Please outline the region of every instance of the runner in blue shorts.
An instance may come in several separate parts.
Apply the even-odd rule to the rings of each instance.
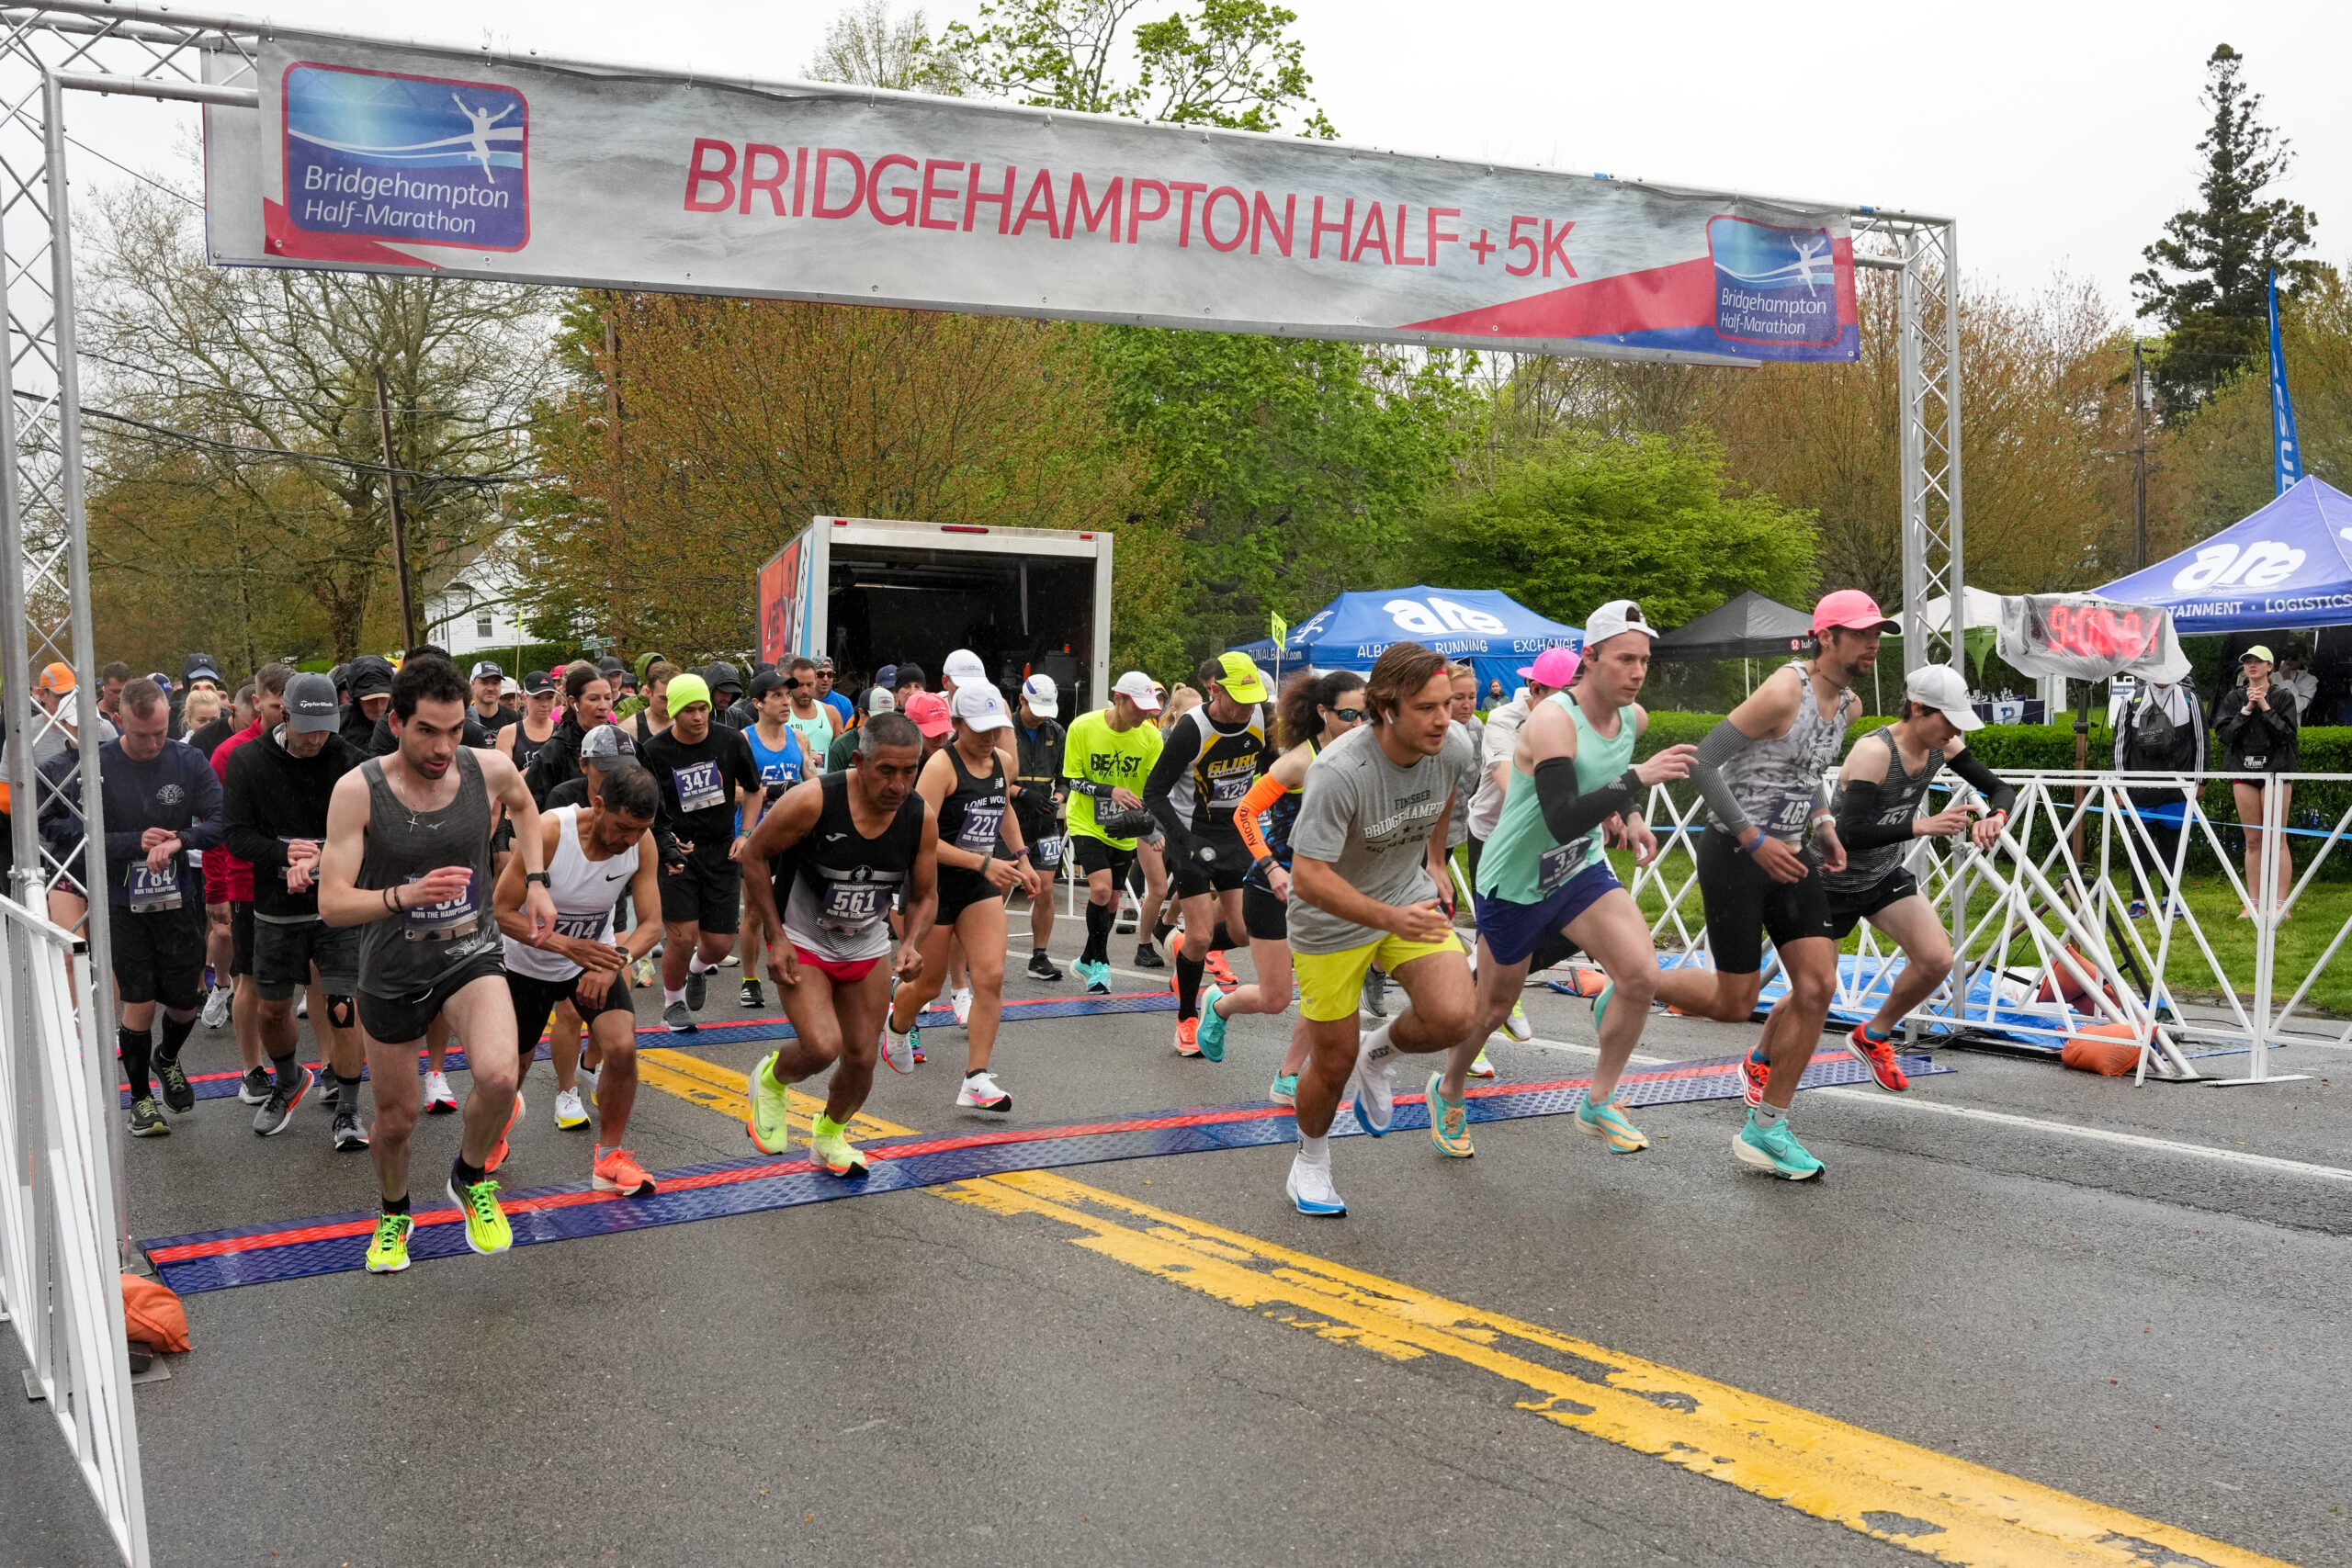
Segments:
[[[1547,966],[1577,948],[1598,960],[1611,984],[1594,1003],[1601,1054],[1576,1123],[1615,1152],[1639,1152],[1648,1142],[1613,1103],[1618,1081],[1646,1021],[1658,972],[1652,936],[1633,898],[1620,885],[1603,851],[1604,823],[1622,818],[1625,840],[1645,865],[1657,851],[1641,811],[1651,785],[1688,776],[1695,747],[1671,746],[1636,766],[1631,761],[1647,716],[1634,700],[1645,679],[1653,632],[1632,600],[1606,604],[1589,618],[1583,660],[1560,676],[1569,684],[1535,705],[1518,736],[1499,819],[1482,850],[1476,887],[1480,950],[1476,1018],[1472,1031],[1428,1083],[1431,1134],[1442,1153],[1460,1158],[1473,1153],[1466,1130],[1466,1075],[1480,1046],[1508,1015],[1539,954]]]

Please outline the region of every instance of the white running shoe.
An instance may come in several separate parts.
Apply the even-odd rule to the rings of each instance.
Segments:
[[[307,1020],[309,1015],[307,988],[296,992],[294,1002],[294,1014],[297,1019]]]
[[[1393,1066],[1396,1053],[1389,1036],[1390,1025],[1385,1022],[1363,1036],[1351,1081],[1353,1097],[1353,1112],[1362,1129],[1374,1136],[1384,1135],[1390,1128],[1394,1107]]]
[[[964,1077],[956,1102],[958,1108],[979,1110],[1002,1113],[1011,1111],[1013,1098],[997,1084],[989,1071],[983,1069]]]
[[[227,1026],[231,1020],[232,991],[227,987],[216,987],[208,992],[202,1010],[201,1021],[208,1032],[216,1032]]]
[[[436,1115],[452,1114],[458,1111],[458,1102],[446,1074],[437,1072],[428,1072],[425,1077],[424,1095],[425,1113]]]
[[[554,1105],[554,1118],[558,1128],[567,1130],[575,1129],[585,1125],[589,1119],[580,1093],[576,1089],[559,1091]]]
[[[915,1043],[919,1036],[919,1026],[903,1032],[893,1030],[886,1014],[880,1040],[880,1054],[886,1066],[899,1074],[910,1073],[914,1064]]]
[[[1301,1214],[1317,1217],[1343,1216],[1347,1212],[1345,1203],[1336,1192],[1328,1163],[1310,1165],[1303,1150],[1295,1156],[1286,1179],[1285,1190]]]
[[[968,986],[954,989],[951,995],[951,1006],[957,1026],[967,1026],[973,1002],[973,991]]]
[[[1521,1001],[1515,999],[1502,1028],[1510,1039],[1518,1043],[1527,1043],[1533,1039],[1533,1029]]]

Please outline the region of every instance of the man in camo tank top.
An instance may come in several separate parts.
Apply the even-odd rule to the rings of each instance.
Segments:
[[[361,928],[358,1009],[378,1115],[370,1142],[382,1200],[379,1225],[365,1258],[370,1272],[397,1272],[408,1267],[410,1137],[420,1108],[418,1049],[434,1021],[446,1015],[466,1045],[471,1079],[460,1146],[445,1190],[462,1217],[469,1247],[485,1256],[512,1247],[512,1231],[496,1198],[510,1129],[521,1115],[515,1023],[492,902],[491,837],[493,802],[515,822],[514,852],[524,861],[528,942],[543,943],[555,931],[537,807],[512,760],[502,752],[462,746],[469,689],[447,658],[410,657],[392,682],[389,723],[397,749],[344,774],[331,798],[320,873],[319,912],[327,925]]]
[[[1813,616],[1814,655],[1774,672],[1702,743],[1692,770],[1708,807],[1709,829],[1702,835],[1696,859],[1713,969],[1690,965],[1662,971],[1657,998],[1687,1013],[1735,1022],[1751,1017],[1762,987],[1762,938],[1769,935],[1789,983],[1743,1068],[1748,1121],[1732,1145],[1741,1162],[1792,1181],[1816,1177],[1823,1168],[1789,1130],[1786,1114],[1821,1033],[1835,989],[1838,962],[1823,876],[1846,868],[1826,780],[1860,705],[1850,688],[1874,668],[1880,636],[1897,627],[1865,592],[1846,589],[1823,597]]]

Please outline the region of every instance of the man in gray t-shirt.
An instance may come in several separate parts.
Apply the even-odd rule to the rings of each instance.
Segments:
[[[1340,1215],[1346,1212],[1330,1181],[1328,1134],[1341,1098],[1351,1089],[1357,1122],[1374,1136],[1386,1133],[1393,1108],[1392,1066],[1396,1053],[1431,1054],[1461,1047],[1473,1021],[1471,974],[1452,924],[1453,893],[1444,863],[1446,832],[1464,773],[1475,764],[1470,739],[1450,716],[1451,682],[1444,659],[1416,643],[1392,645],[1370,672],[1364,699],[1371,719],[1325,749],[1308,770],[1291,838],[1294,860],[1288,930],[1311,1061],[1299,1078],[1295,1107],[1301,1145],[1285,1188],[1302,1213]],[[1376,961],[1407,992],[1408,1007],[1360,1037],[1357,1005],[1365,972]],[[1442,1153],[1471,1153],[1459,1101],[1448,1117],[1432,1102],[1432,1131]]]

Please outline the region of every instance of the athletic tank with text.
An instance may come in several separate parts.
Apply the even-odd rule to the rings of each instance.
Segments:
[[[1496,828],[1481,852],[1477,892],[1522,905],[1538,905],[1587,866],[1603,858],[1603,831],[1599,826],[1566,844],[1555,838],[1544,819],[1535,780],[1519,771],[1514,756],[1509,786]],[[1636,741],[1637,710],[1631,704],[1617,709],[1617,735],[1603,738],[1592,726],[1579,705],[1566,692],[1556,692],[1545,700],[1566,711],[1575,728],[1577,751],[1574,760],[1578,795],[1594,794],[1616,783],[1630,765]]]
[[[953,771],[955,784],[937,809],[939,844],[996,858],[1006,806],[1006,778],[1002,752],[991,749],[987,774],[970,772],[957,749],[952,744],[944,750]],[[937,867],[942,897],[963,904],[990,892],[983,872],[944,863]]]
[[[919,850],[925,802],[911,791],[882,834],[869,839],[857,829],[849,802],[852,773],[825,773],[820,780],[822,800],[819,821],[790,852],[777,889],[786,935],[794,945],[827,961],[845,963],[887,955],[893,941],[887,919],[894,899],[906,885]]]
[[[1920,771],[1915,774],[1905,771],[1899,746],[1891,731],[1882,732],[1889,755],[1875,826],[1893,828],[1910,822],[1917,817],[1931,784],[1943,766],[1946,755],[1939,750],[1929,750]],[[1906,843],[1896,842],[1849,852],[1847,869],[1836,874],[1823,873],[1825,886],[1833,893],[1858,893],[1871,890],[1896,869],[1909,847]],[[1833,805],[1842,808],[1843,789]]]
[[[1237,836],[1231,815],[1258,776],[1273,759],[1266,705],[1251,705],[1243,719],[1229,727],[1212,720],[1205,704],[1192,709],[1170,728],[1165,748],[1183,758],[1183,771],[1168,795],[1182,823],[1192,832],[1222,840]]]
[[[1808,670],[1803,661],[1792,661],[1802,688],[1796,716],[1786,735],[1756,741],[1721,768],[1724,778],[1741,808],[1763,833],[1792,842],[1802,839],[1825,777],[1842,751],[1847,729],[1860,706],[1851,691],[1840,694],[1836,719],[1822,716]],[[1710,811],[1708,820],[1717,829],[1728,829]]]
[[[547,814],[559,823],[559,842],[548,866],[548,893],[556,909],[556,935],[608,945],[614,938],[613,916],[617,898],[629,886],[639,864],[639,846],[633,842],[625,852],[602,860],[590,860],[578,835],[582,807],[563,807]],[[582,966],[559,953],[503,937],[504,961],[509,971],[548,980],[567,980],[581,975]]]
[[[479,759],[471,749],[459,747],[451,764],[458,782],[454,799],[435,811],[415,810],[399,799],[385,777],[383,758],[370,758],[360,765],[370,795],[368,830],[355,886],[370,891],[401,886],[438,869],[462,865],[473,874],[468,888],[453,898],[413,908],[362,926],[359,968],[360,990],[378,997],[396,998],[420,995],[459,968],[498,950],[499,933],[488,908],[491,893],[491,803]]]

